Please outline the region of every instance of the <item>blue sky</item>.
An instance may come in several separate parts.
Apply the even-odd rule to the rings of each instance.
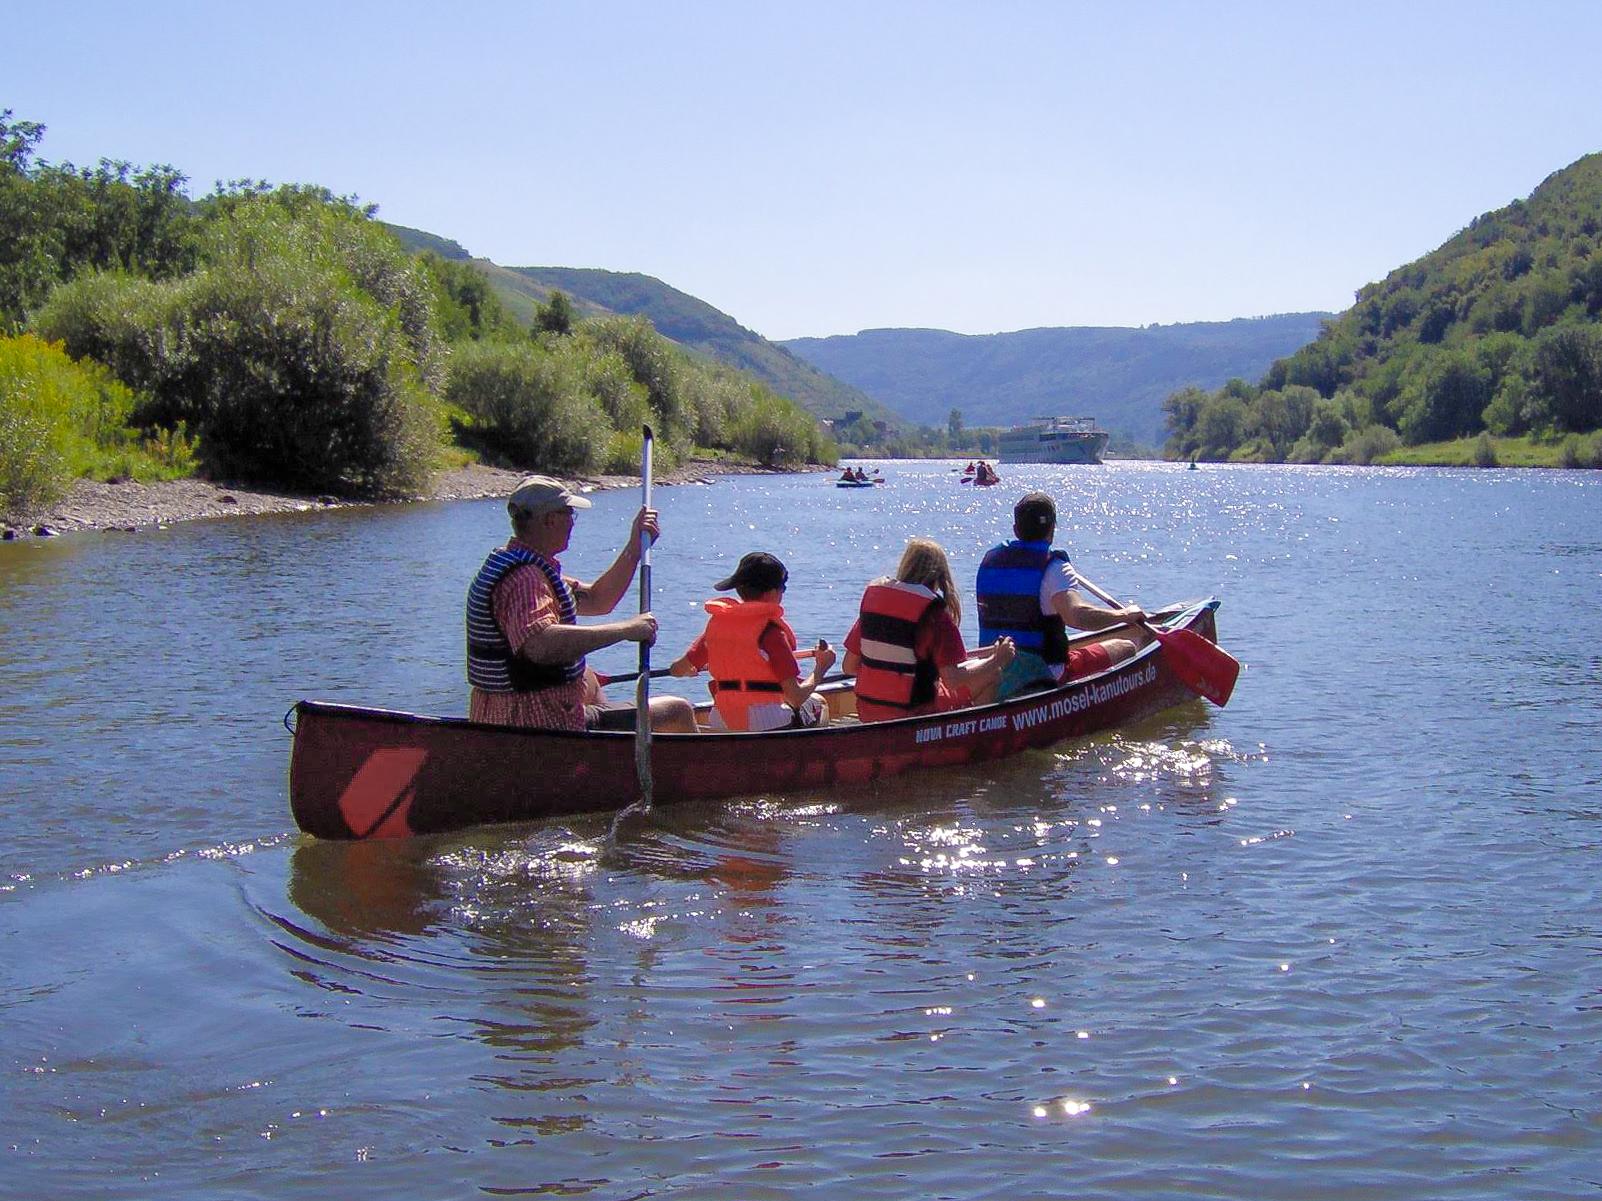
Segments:
[[[84,164],[105,157],[178,166],[198,196],[221,178],[317,183],[379,204],[382,219],[431,230],[499,263],[639,270],[700,297],[771,339],[916,325],[977,333],[1056,325],[1141,325],[1347,307],[1356,289],[1438,245],[1477,215],[1528,194],[1545,176],[1602,147],[1602,3],[1579,1],[1337,3],[760,3],[384,3],[285,0],[257,5],[151,1],[41,5],[7,24],[0,107],[48,126],[41,157]]]

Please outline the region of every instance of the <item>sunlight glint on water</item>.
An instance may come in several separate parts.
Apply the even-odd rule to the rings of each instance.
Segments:
[[[466,581],[505,520],[496,502],[339,511],[0,547],[0,799],[4,799],[4,1177],[17,1196],[586,1196],[1575,1197],[1596,1193],[1602,1082],[1595,962],[1602,943],[1597,867],[1602,709],[1602,481],[1583,473],[1239,468],[1006,468],[1002,488],[959,488],[947,464],[885,464],[887,488],[836,491],[824,476],[747,478],[657,492],[667,533],[654,559],[663,654],[694,637],[708,586],[750,548],[777,551],[791,568],[787,608],[801,638],[843,637],[863,581],[891,568],[908,533],[939,538],[965,584],[1027,487],[1053,491],[1076,564],[1103,587],[1149,604],[1216,593],[1223,641],[1249,666],[1227,710],[1192,704],[1087,742],[844,794],[771,795],[656,811],[609,847],[606,818],[497,828],[391,845],[322,845],[294,834],[284,798],[285,709],[301,695],[442,713],[462,711],[460,606]],[[614,492],[584,515],[569,569],[590,576],[615,553],[635,498]],[[102,653],[111,614],[120,654]]]

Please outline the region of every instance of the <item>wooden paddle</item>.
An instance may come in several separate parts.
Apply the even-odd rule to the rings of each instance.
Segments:
[[[1242,665],[1219,646],[1191,630],[1168,630],[1143,621],[1143,625],[1162,646],[1166,661],[1173,672],[1192,691],[1221,707],[1228,703]],[[1082,575],[1078,575],[1078,582],[1107,605],[1122,608],[1122,604]]]
[[[651,726],[649,710],[649,682],[653,675],[650,665],[651,643],[643,640],[639,648],[639,668],[636,681],[635,760],[641,795],[640,804],[648,809],[652,802],[653,782],[651,756]],[[640,536],[640,613],[648,613],[651,603],[651,556],[652,538],[647,530],[642,529]],[[651,508],[653,476],[652,467],[653,433],[649,424],[643,427],[642,456],[642,506],[647,509]]]

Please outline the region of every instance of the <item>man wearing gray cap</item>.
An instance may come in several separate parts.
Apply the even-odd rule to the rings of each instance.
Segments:
[[[591,584],[563,576],[559,556],[568,548],[578,510],[591,508],[591,502],[551,477],[535,475],[522,479],[507,501],[514,537],[489,555],[470,587],[467,602],[467,671],[471,687],[469,715],[473,720],[499,724],[577,731],[598,725],[604,712],[584,655],[624,641],[654,643],[658,624],[650,612],[618,621],[578,625],[578,616],[609,616],[624,596],[638,566],[643,532],[654,541],[660,532],[656,510],[643,508],[636,514],[629,539],[611,566]],[[693,707],[681,697],[652,697],[650,711],[653,730],[684,732],[695,730]]]

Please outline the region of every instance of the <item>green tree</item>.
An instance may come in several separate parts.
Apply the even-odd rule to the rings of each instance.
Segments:
[[[550,351],[529,343],[483,342],[466,344],[457,350],[444,395],[448,403],[472,416],[471,441],[500,461],[514,468],[557,474],[580,474],[594,471],[608,451],[613,430],[599,404],[584,386],[582,353]]]
[[[964,427],[963,416],[959,408],[952,408],[948,414],[947,425],[947,434],[950,444],[954,448],[960,445]]]
[[[1249,418],[1245,433],[1248,437],[1259,437],[1265,442],[1269,458],[1276,461],[1284,459],[1292,446],[1306,431],[1311,421],[1314,405],[1321,400],[1316,390],[1305,385],[1288,385],[1282,390],[1267,390],[1260,392],[1249,408]]]
[[[1191,385],[1170,394],[1163,402],[1164,421],[1169,432],[1167,450],[1177,458],[1189,458],[1200,449],[1201,444],[1196,432],[1199,415],[1211,398],[1204,389]]]
[[[683,369],[672,349],[644,316],[625,317],[613,316],[585,322],[580,328],[587,341],[601,350],[616,353],[628,364],[631,374],[646,389],[651,409],[657,420],[657,433],[682,447],[693,440],[694,408],[685,388]]]
[[[1545,331],[1536,339],[1532,366],[1533,386],[1560,431],[1585,432],[1602,426],[1602,328],[1593,325],[1556,327]]]
[[[1371,424],[1351,432],[1341,446],[1327,457],[1327,462],[1367,465],[1399,448],[1401,441],[1396,431],[1380,424]]]
[[[1482,427],[1482,415],[1492,397],[1491,375],[1471,354],[1461,351],[1449,351],[1435,356],[1408,400],[1401,419],[1399,432],[1411,444],[1455,438],[1476,432]]]
[[[1314,404],[1306,432],[1297,440],[1287,458],[1292,462],[1311,463],[1322,462],[1345,441],[1351,430],[1343,401],[1339,397],[1326,400],[1321,398]]]
[[[1334,336],[1327,327],[1320,339],[1298,351],[1286,363],[1284,385],[1307,385],[1325,397],[1330,397],[1345,380],[1345,368],[1348,357],[1337,343]]]
[[[448,342],[509,336],[516,327],[483,272],[470,262],[447,259],[431,251],[419,255],[435,286],[434,310],[441,336]]]
[[[1250,420],[1250,414],[1245,402],[1234,396],[1221,394],[1210,398],[1198,415],[1196,433],[1198,449],[1206,458],[1224,460],[1244,441]]]
[[[184,176],[167,165],[140,168],[123,161],[102,160],[96,167],[79,169],[70,164],[50,165],[35,160],[35,152],[46,128],[37,122],[13,121],[9,109],[0,113],[0,328],[16,328],[46,297],[54,285],[89,270],[118,270],[168,279],[194,268],[198,222],[193,206],[183,192]]]
[[[569,334],[573,328],[575,316],[570,298],[559,289],[552,289],[545,301],[535,308],[533,326],[536,331],[562,336]]]
[[[0,110],[0,334],[19,325],[28,309],[40,301],[56,278],[55,262],[57,251],[30,177],[34,153],[46,127],[34,121],[13,121],[11,109]]]

